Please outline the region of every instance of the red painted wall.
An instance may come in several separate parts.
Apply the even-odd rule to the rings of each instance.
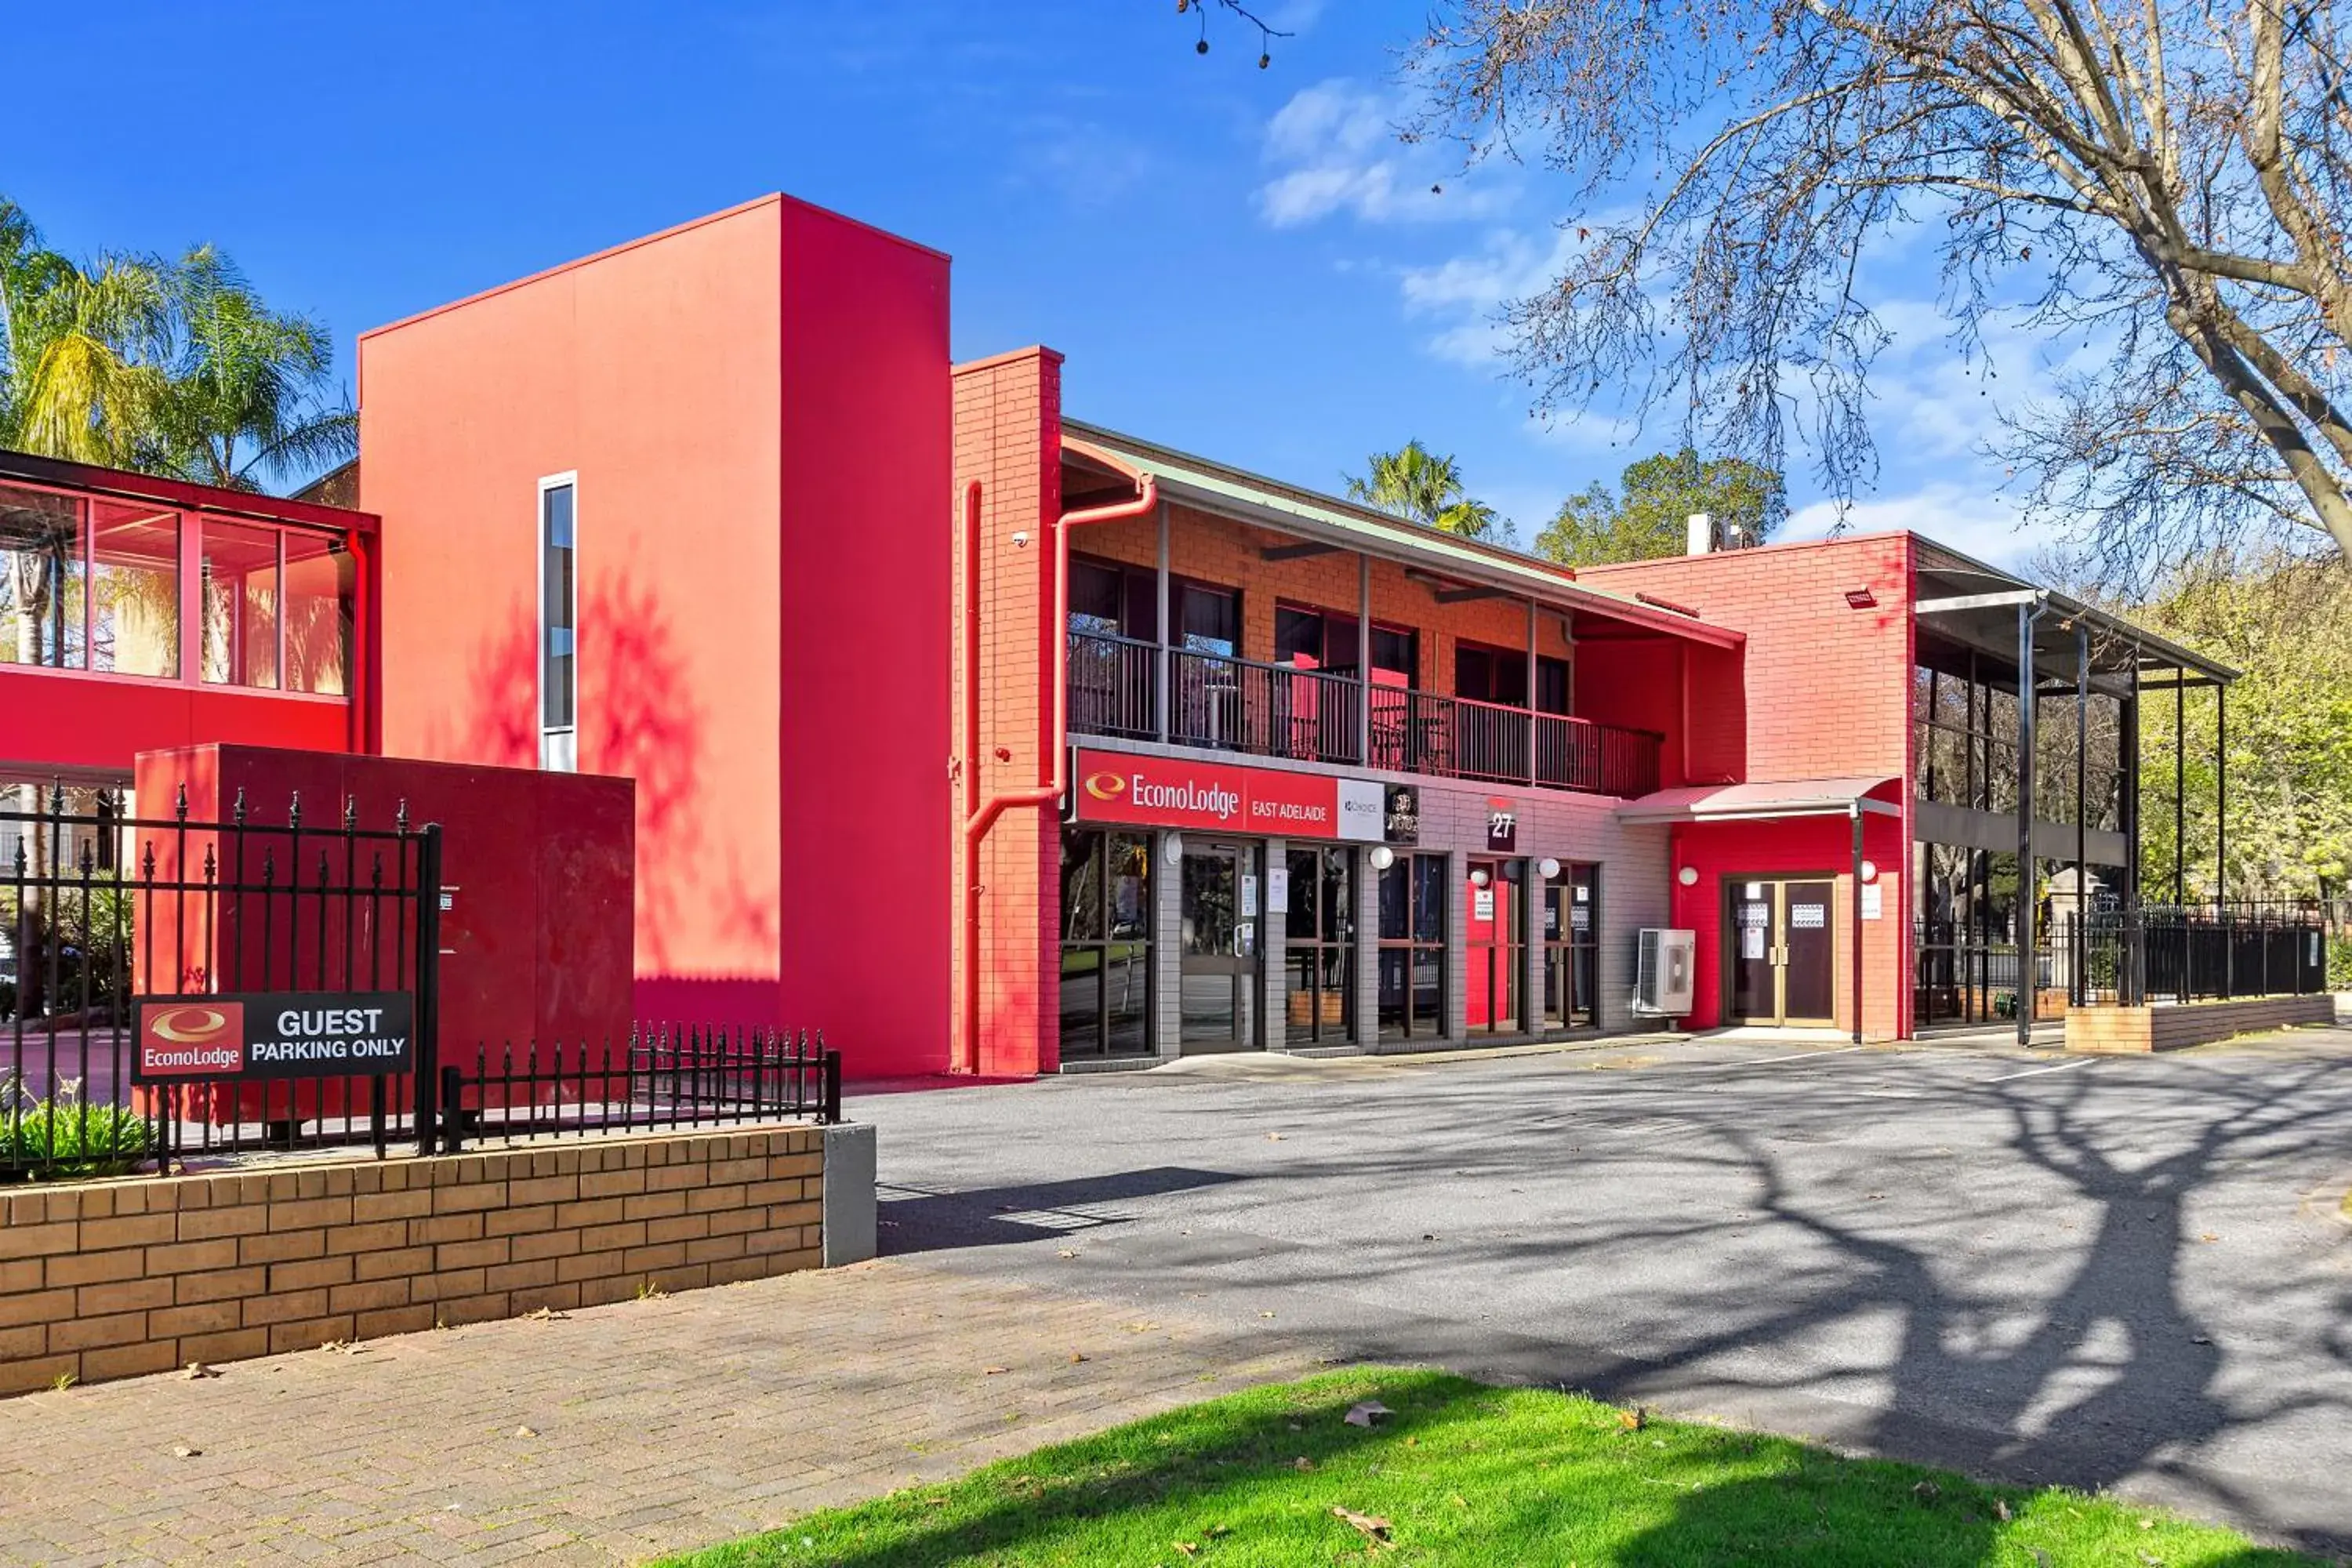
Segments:
[[[537,485],[544,476],[577,474],[579,766],[636,780],[635,1005],[644,1016],[825,1027],[853,1075],[902,1074],[945,1064],[945,813],[948,467],[947,258],[838,216],[774,195],[364,335],[360,345],[364,498],[383,518],[383,742],[385,751],[455,761],[536,765]]]
[[[633,784],[626,779],[254,747],[207,745],[141,753],[135,777],[139,816],[167,816],[179,788],[186,787],[192,821],[226,821],[241,789],[255,825],[281,827],[298,791],[308,823],[331,826],[341,820],[345,800],[356,800],[362,828],[390,829],[404,801],[413,826],[437,823],[443,827],[443,881],[452,894],[441,921],[441,1037],[444,1061],[471,1068],[481,1050],[535,1040],[593,1046],[625,1038],[632,1018]],[[314,983],[315,941],[305,931],[299,948],[300,972],[289,985],[284,972],[289,949],[278,942],[269,989],[299,989]],[[257,919],[245,921],[243,989],[262,989]],[[329,980],[342,975],[341,916],[331,904]],[[236,954],[226,950],[211,957],[225,987],[238,977]],[[249,861],[268,844],[283,858],[287,840],[273,834],[254,836]],[[168,878],[173,849],[170,835],[151,834]],[[338,848],[329,879],[341,886],[346,877]],[[187,851],[192,868],[201,864],[201,840]],[[260,879],[258,862],[245,867],[248,882]],[[387,878],[397,878],[397,860],[387,858]]]
[[[782,228],[782,555],[778,595],[782,682],[777,840],[783,870],[775,929],[782,962],[781,1018],[824,1026],[856,1076],[944,1071],[950,1035],[950,780],[954,542],[951,496],[948,260],[943,256],[790,201],[779,209]]]
[[[1853,880],[1851,820],[1843,816],[1682,825],[1671,836],[1670,865],[1696,868],[1700,880],[1686,889],[1677,879],[1672,888],[1673,924],[1696,932],[1696,1011],[1687,1022],[1692,1028],[1714,1028],[1724,1022],[1725,885],[1745,879],[1820,874],[1835,879],[1836,1021],[1841,1030],[1852,1027]],[[1879,868],[1883,917],[1864,922],[1864,1027],[1869,1038],[1892,1038],[1907,1028],[1909,1014],[1906,826],[1898,817],[1866,816],[1864,855]]]
[[[128,773],[141,751],[186,746],[208,741],[340,752],[352,745],[353,705],[341,700],[271,694],[178,683],[0,668],[0,712],[7,716],[0,733],[0,768],[35,773],[50,768]]]

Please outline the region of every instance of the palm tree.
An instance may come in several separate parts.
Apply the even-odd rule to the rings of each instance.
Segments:
[[[1437,457],[1415,438],[1397,451],[1370,455],[1367,476],[1349,478],[1348,495],[1359,502],[1460,537],[1503,542],[1508,529],[1495,509],[1468,496],[1454,457]]]
[[[151,440],[168,377],[160,362],[168,344],[171,312],[163,269],[141,257],[100,256],[89,268],[41,245],[38,233],[15,204],[0,197],[0,446],[86,462],[128,466],[137,462]]]
[[[332,340],[324,327],[308,317],[273,312],[229,259],[207,245],[190,252],[168,275],[168,287],[180,342],[160,412],[158,468],[201,483],[257,491],[261,476],[297,483],[351,458],[358,448],[356,411],[326,400],[332,362]]]

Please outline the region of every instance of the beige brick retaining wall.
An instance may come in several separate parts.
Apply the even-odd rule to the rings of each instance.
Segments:
[[[2066,1013],[2064,1045],[2070,1050],[2106,1053],[2140,1053],[2182,1048],[2220,1041],[2240,1034],[2334,1022],[2333,998],[2321,995],[2147,1006],[2089,1005]]]
[[[49,1386],[64,1376],[84,1383],[474,1321],[626,1299],[648,1289],[676,1291],[818,1267],[822,1254],[824,1132],[797,1128],[591,1142],[423,1159],[322,1164],[266,1172],[119,1180],[5,1192],[0,1237],[0,1395]]]

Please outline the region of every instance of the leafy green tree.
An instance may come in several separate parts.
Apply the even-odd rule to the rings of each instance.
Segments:
[[[1461,537],[1498,543],[1513,543],[1510,525],[1490,506],[1468,495],[1454,457],[1438,457],[1416,438],[1397,451],[1370,455],[1367,474],[1348,479],[1348,495],[1361,503]]]
[[[356,414],[329,398],[333,344],[325,328],[309,318],[271,311],[232,262],[210,247],[197,247],[174,264],[142,257],[103,255],[86,267],[49,248],[19,206],[0,197],[0,445],[69,459],[137,468],[233,489],[257,489],[263,478],[296,483],[353,455],[357,442]]]
[[[259,477],[298,483],[353,456],[357,447],[357,412],[328,401],[333,346],[327,329],[310,318],[271,311],[233,263],[208,246],[192,251],[168,273],[169,292],[179,339],[171,378],[156,421],[161,466],[191,480],[233,489],[257,490]]]
[[[2153,626],[2244,672],[2227,696],[2228,890],[2231,895],[2308,897],[2327,890],[2341,894],[2352,874],[2352,576],[2335,565],[2283,553],[2240,563],[2225,560],[2179,582],[2137,615]],[[2181,851],[2174,837],[2175,754],[2183,761],[2187,865],[2183,884],[2191,899],[2212,891],[2216,867],[2215,694],[2200,689],[2186,696],[2186,747],[2177,744],[2171,696],[2154,692],[2144,699],[2141,726],[2143,875],[2151,897],[2168,897]]]
[[[1786,520],[1785,491],[1780,473],[1738,458],[1703,459],[1687,446],[1674,453],[1659,453],[1633,463],[1622,471],[1619,493],[1598,482],[1569,499],[1535,542],[1538,553],[1574,565],[1646,560],[1682,553],[1686,546],[1688,516],[1706,512],[1713,519],[1719,548],[1745,548],[1766,542]]]
[[[142,258],[103,255],[87,268],[47,247],[20,207],[0,196],[0,446],[85,462],[136,467],[150,450],[169,377],[162,363],[170,340],[171,305],[162,268]]]

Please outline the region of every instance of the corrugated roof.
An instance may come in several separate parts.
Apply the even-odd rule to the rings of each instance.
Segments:
[[[1336,497],[1306,489],[1077,420],[1064,420],[1065,433],[1082,446],[1098,448],[1123,465],[1153,475],[1163,494],[1196,508],[1303,539],[1319,540],[1413,565],[1468,584],[1494,587],[1558,607],[1580,610],[1711,646],[1729,647],[1743,644],[1746,634],[1639,602],[1633,597],[1578,582],[1569,569],[1446,533]]]

